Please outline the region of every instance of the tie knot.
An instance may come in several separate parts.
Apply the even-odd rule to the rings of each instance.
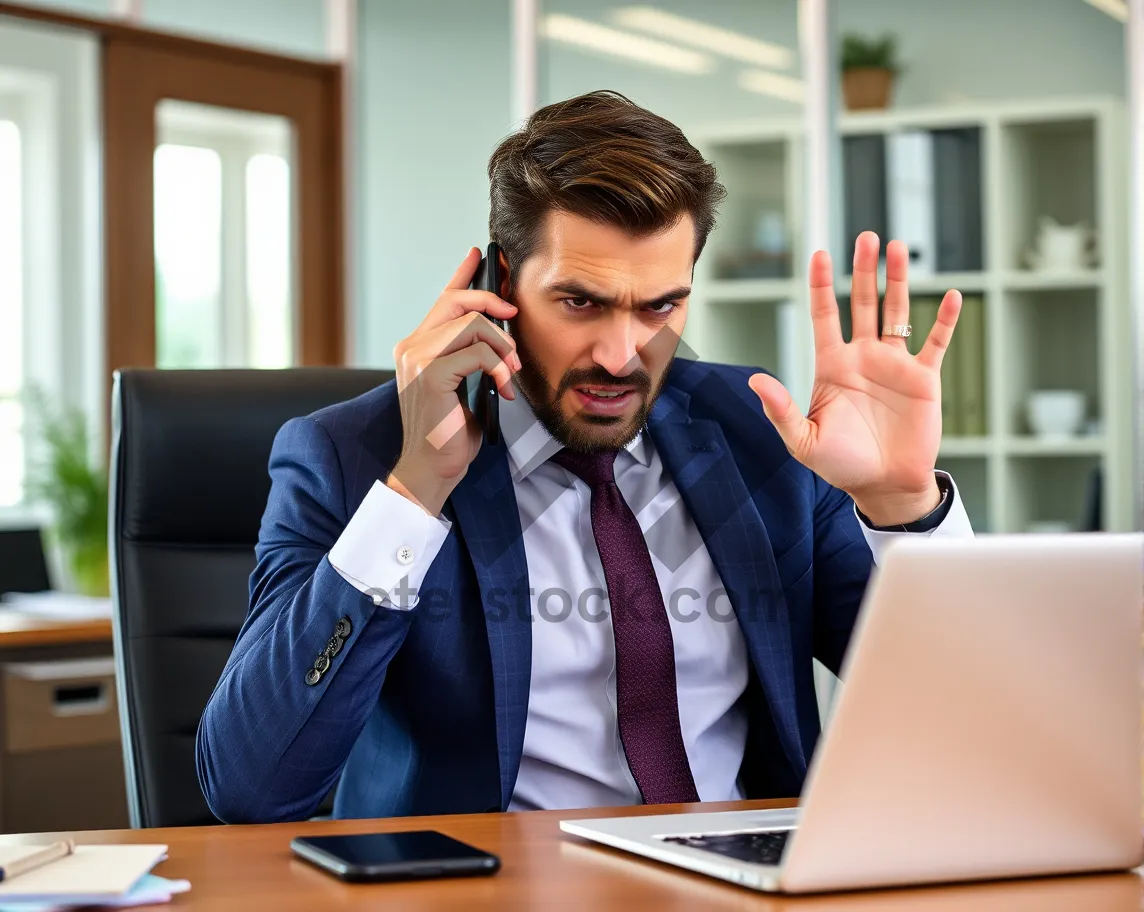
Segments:
[[[614,482],[614,464],[617,454],[615,450],[591,454],[584,454],[565,449],[551,457],[551,461],[570,471],[591,487]]]

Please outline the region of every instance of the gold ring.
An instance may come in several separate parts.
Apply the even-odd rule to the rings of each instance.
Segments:
[[[884,329],[883,336],[890,336],[902,338],[907,338],[911,336],[912,332],[912,326],[907,324],[895,324]]]

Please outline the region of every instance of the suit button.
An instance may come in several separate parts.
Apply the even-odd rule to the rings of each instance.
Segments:
[[[325,673],[328,669],[330,665],[330,659],[328,655],[323,652],[316,657],[312,670],[317,672],[320,675]]]
[[[341,637],[335,634],[328,642],[323,653],[331,659],[337,656],[340,652],[344,642]]]
[[[350,635],[353,629],[350,619],[347,617],[342,617],[337,623],[335,629],[335,634],[343,639],[347,639]]]
[[[305,681],[307,685],[312,686],[318,684],[321,679],[321,674],[314,668],[310,668],[305,675]]]

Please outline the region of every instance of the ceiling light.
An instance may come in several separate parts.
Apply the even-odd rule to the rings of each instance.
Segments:
[[[541,21],[541,34],[551,40],[586,48],[629,60],[684,73],[699,74],[710,72],[713,68],[713,61],[705,54],[563,14],[552,13]]]
[[[649,6],[635,6],[620,9],[613,13],[613,20],[624,27],[636,29],[706,50],[744,62],[770,68],[787,69],[794,64],[794,55],[790,48],[757,39],[703,22],[659,10]]]
[[[763,70],[745,70],[739,75],[738,83],[741,88],[754,92],[771,96],[786,101],[798,104],[803,103],[805,96],[805,84],[802,80]]]
[[[1088,4],[1122,22],[1127,23],[1129,16],[1129,12],[1126,0],[1085,0]]]

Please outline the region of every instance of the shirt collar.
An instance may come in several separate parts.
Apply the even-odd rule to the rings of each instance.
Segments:
[[[561,444],[551,436],[539,420],[518,387],[514,384],[516,398],[511,400],[500,398],[499,409],[501,432],[508,449],[508,456],[514,482],[522,481],[538,467],[546,462],[562,448]],[[650,443],[645,432],[641,431],[626,447],[626,451],[642,465],[649,466],[651,461]]]

